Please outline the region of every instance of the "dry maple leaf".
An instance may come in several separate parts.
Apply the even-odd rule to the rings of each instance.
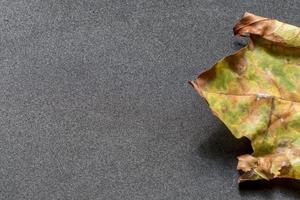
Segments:
[[[243,172],[239,181],[251,180],[281,178],[291,178],[300,179],[300,28],[274,20],[254,15],[255,14],[246,13],[234,27],[234,35],[249,36],[249,41],[246,47],[241,49],[235,53],[222,59],[209,69],[200,74],[198,78],[194,81],[189,81],[195,90],[208,102],[210,108],[215,115],[220,118],[236,138],[246,137],[251,140],[251,144],[254,151],[252,155],[243,155],[238,157],[238,164],[237,169]]]

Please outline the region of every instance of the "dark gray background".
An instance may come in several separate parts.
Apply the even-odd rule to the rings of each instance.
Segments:
[[[248,141],[233,138],[225,126],[210,113],[206,104],[192,89],[187,83],[188,79],[193,79],[204,69],[210,66],[220,58],[233,52],[245,44],[245,40],[236,38],[232,34],[233,24],[247,11],[260,15],[274,18],[300,26],[300,10],[298,1],[260,1],[175,0],[157,1],[152,0],[112,1],[52,0],[0,0],[0,7],[0,157],[0,199],[46,199],[102,199],[106,200],[123,199],[179,199],[300,199],[300,184],[296,181],[279,181],[250,183],[238,186],[236,167],[236,156],[246,152],[251,152]]]

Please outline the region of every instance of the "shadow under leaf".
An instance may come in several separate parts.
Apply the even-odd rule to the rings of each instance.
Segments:
[[[209,159],[213,159],[217,165],[221,166],[225,164],[232,165],[233,159],[240,155],[247,154],[251,154],[253,151],[251,146],[251,142],[246,138],[236,139],[230,132],[226,126],[220,122],[216,122],[216,126],[207,128],[207,131],[210,135],[199,144],[199,156]],[[289,179],[285,179],[276,179],[268,181],[264,180],[253,181],[249,181],[243,182],[239,184],[239,191],[241,196],[249,196],[257,195],[262,197],[268,199],[278,190],[282,193],[293,198],[300,199],[300,180]]]
[[[239,50],[247,45],[248,39],[242,38],[237,38],[233,43],[233,48],[235,51]]]
[[[226,159],[229,157],[225,158],[223,157],[225,156],[236,157],[236,156],[246,154],[250,154],[253,152],[250,141],[246,138],[244,138],[238,139],[234,137],[225,125],[220,122],[213,127],[208,127],[209,136],[199,144],[199,155],[204,157],[213,159],[218,158],[222,158]]]
[[[258,193],[266,195],[273,192],[279,189],[281,193],[285,193],[291,197],[296,197],[298,200],[300,197],[300,180],[291,179],[287,179],[281,178],[283,179],[274,179],[269,181],[265,180],[252,181],[248,181],[240,183],[239,188],[240,194],[243,196],[250,196],[254,193]]]

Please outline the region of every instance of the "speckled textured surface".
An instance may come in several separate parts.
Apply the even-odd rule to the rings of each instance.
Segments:
[[[300,183],[295,181],[281,181],[249,183],[238,187],[235,156],[250,151],[248,141],[234,139],[221,122],[211,115],[206,104],[187,84],[187,80],[193,79],[203,70],[222,57],[238,49],[245,44],[245,40],[233,37],[232,30],[233,24],[247,11],[263,16],[276,18],[281,21],[300,26],[300,8],[296,1],[219,1],[215,0],[191,1],[137,1],[25,0],[0,1],[0,103],[0,199],[97,199],[101,200],[132,199],[292,199],[300,199]]]

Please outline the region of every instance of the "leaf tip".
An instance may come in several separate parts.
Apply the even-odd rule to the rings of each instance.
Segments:
[[[194,89],[194,81],[190,80],[188,80],[188,84],[190,84]]]
[[[196,81],[193,81],[189,80],[188,82],[200,96],[203,96],[201,88],[199,86]]]

